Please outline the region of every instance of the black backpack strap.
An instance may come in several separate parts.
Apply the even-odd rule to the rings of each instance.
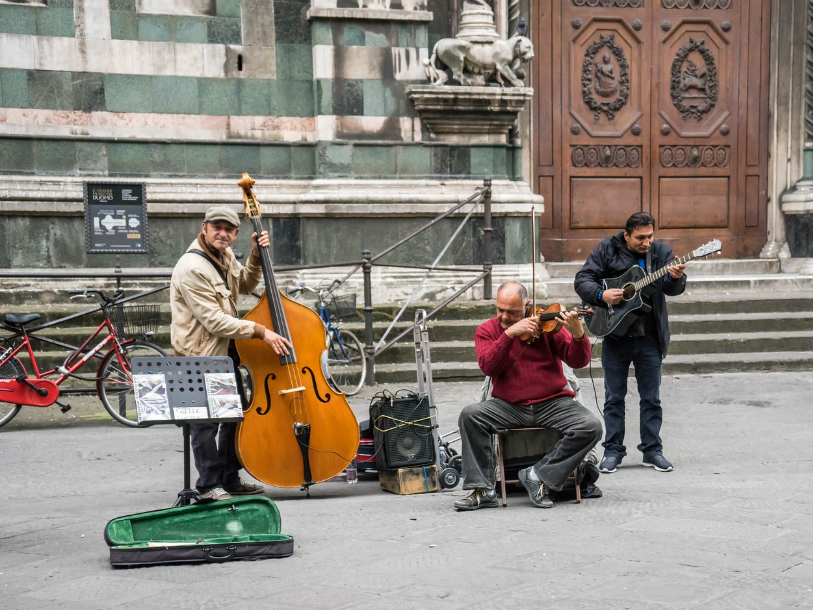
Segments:
[[[199,249],[191,249],[186,252],[188,253],[192,253],[197,255],[203,258],[209,262],[214,268],[223,281],[228,290],[229,288],[229,284],[226,276],[221,269],[214,260],[201,250]]]

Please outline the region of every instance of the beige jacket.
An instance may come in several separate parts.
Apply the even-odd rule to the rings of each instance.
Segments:
[[[238,263],[230,248],[226,254],[226,264],[219,265],[228,279],[228,289],[212,264],[200,256],[188,251],[194,249],[201,250],[215,260],[204,245],[197,238],[179,260],[173,271],[170,287],[170,296],[172,316],[171,331],[171,342],[176,353],[180,355],[227,356],[229,339],[263,338],[265,327],[253,322],[239,319],[235,304],[238,294],[248,294],[262,279],[262,270],[259,258],[251,255],[245,267]]]

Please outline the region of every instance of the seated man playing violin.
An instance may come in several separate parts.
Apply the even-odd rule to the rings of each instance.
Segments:
[[[492,398],[465,407],[458,418],[462,442],[463,488],[472,492],[454,505],[457,510],[472,510],[498,506],[496,490],[495,459],[492,437],[498,430],[531,427],[544,427],[558,430],[563,435],[551,451],[535,464],[520,471],[518,476],[535,507],[552,508],[549,491],[560,491],[569,476],[602,437],[601,420],[574,399],[574,394],[567,386],[562,367],[562,361],[574,368],[588,366],[591,356],[591,347],[579,316],[568,311],[560,312],[561,328],[558,332],[541,333],[537,316],[526,317],[529,304],[527,289],[519,283],[509,282],[499,286],[496,299],[497,315],[477,328],[475,338],[478,363],[484,374],[493,378]]]

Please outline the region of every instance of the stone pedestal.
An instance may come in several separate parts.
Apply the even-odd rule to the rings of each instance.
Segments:
[[[451,142],[482,143],[509,143],[509,131],[516,121],[527,100],[533,97],[533,89],[527,87],[513,88],[417,85],[407,87],[407,95],[414,103],[422,122],[428,129],[432,140]]]

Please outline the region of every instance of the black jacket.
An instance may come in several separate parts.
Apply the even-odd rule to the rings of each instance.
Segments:
[[[602,280],[618,277],[633,266],[638,265],[637,255],[630,251],[623,236],[623,230],[617,234],[600,242],[589,256],[581,270],[575,276],[574,286],[577,293],[585,302],[595,306],[607,307],[606,303],[598,299],[598,293],[602,288]],[[655,282],[656,289],[650,297],[661,348],[662,357],[666,356],[670,340],[667,309],[665,295],[676,296],[684,293],[687,277],[685,273],[679,280],[674,280],[667,274]],[[670,247],[662,242],[654,242],[650,250],[649,273],[658,270],[675,259]]]

